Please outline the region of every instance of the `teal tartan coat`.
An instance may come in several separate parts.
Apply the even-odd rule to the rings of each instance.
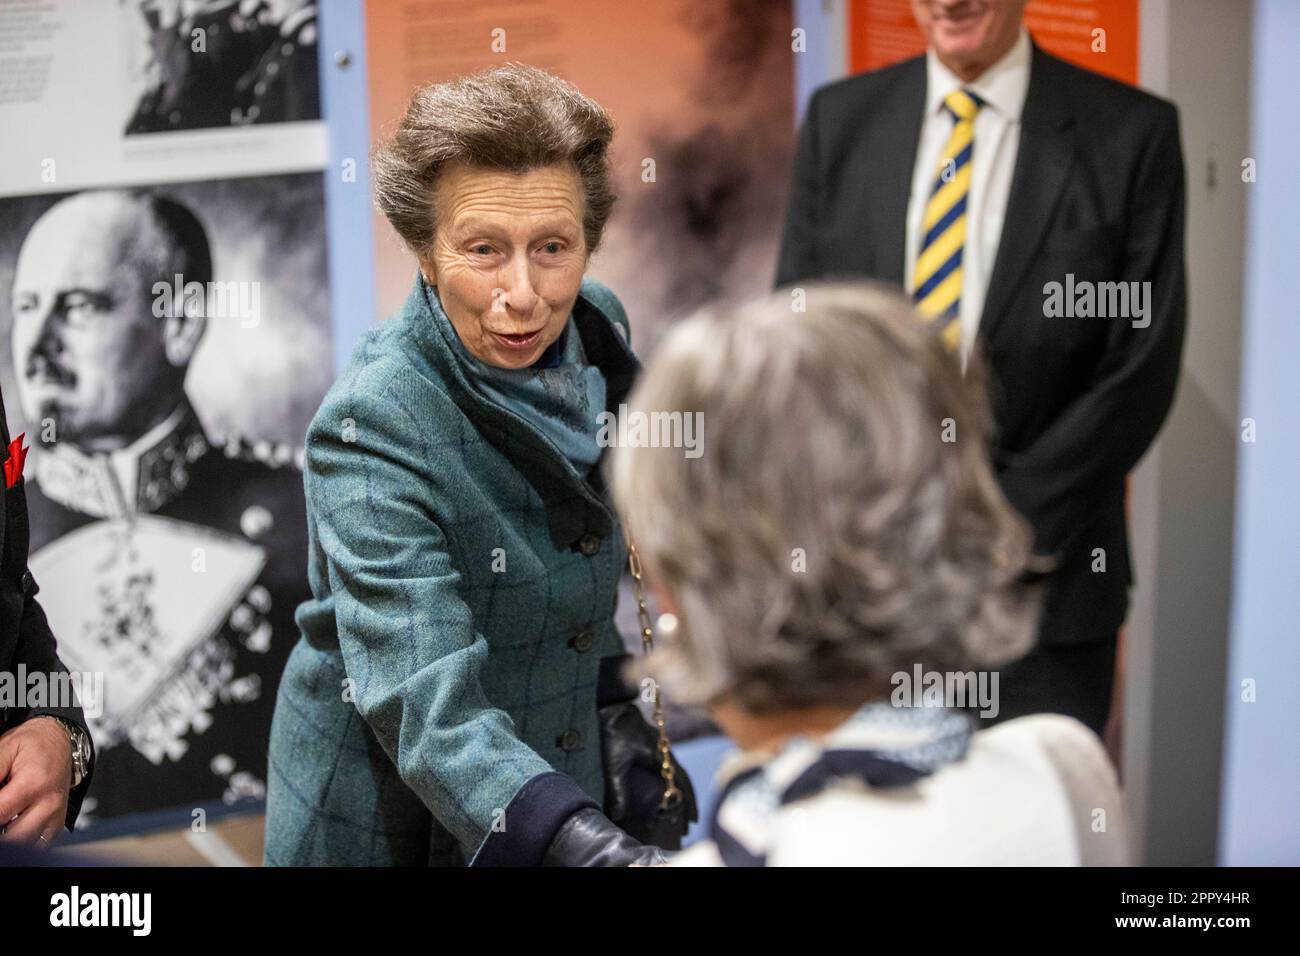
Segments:
[[[308,573],[312,596],[296,612],[301,634],[279,685],[269,751],[265,860],[268,865],[438,865],[537,864],[559,823],[576,809],[602,803],[604,789],[596,701],[600,659],[624,653],[613,619],[626,547],[598,467],[584,480],[544,433],[477,390],[463,372],[450,323],[435,294],[419,279],[400,313],[367,333],[308,428],[305,470],[309,531]],[[608,411],[624,402],[637,371],[625,310],[607,287],[585,279],[572,316],[589,360],[606,374]]]

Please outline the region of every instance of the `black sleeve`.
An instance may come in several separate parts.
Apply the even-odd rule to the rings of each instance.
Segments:
[[[820,258],[817,238],[823,226],[821,219],[821,175],[817,153],[818,123],[821,95],[820,91],[811,98],[798,140],[794,162],[788,205],[778,259],[775,282],[776,287],[821,277],[823,268]]]
[[[35,597],[37,587],[30,572],[23,575],[24,605],[18,642],[13,661],[14,668],[23,663],[28,673],[39,672],[46,674],[67,673],[67,669],[58,656],[56,643],[43,610]],[[15,726],[25,720],[39,716],[53,716],[62,718],[80,727],[90,742],[91,756],[86,776],[69,794],[65,827],[72,829],[90,784],[94,762],[94,746],[81,706],[64,707],[32,707],[12,711],[10,726]],[[11,494],[22,487],[10,490]]]
[[[573,815],[584,809],[599,809],[598,805],[568,775],[553,771],[535,776],[526,782],[508,803],[501,818],[502,826],[490,830],[468,864],[473,868],[508,866],[541,866],[555,835]]]
[[[1112,323],[1104,355],[1090,383],[1028,450],[1014,455],[999,454],[1000,483],[1010,502],[1035,525],[1037,552],[1056,555],[1068,549],[1074,533],[1084,529],[1097,495],[1106,493],[1132,469],[1151,444],[1171,407],[1180,368],[1186,318],[1184,247],[1184,171],[1177,111],[1166,103],[1153,123],[1131,187],[1123,271],[1115,280],[1150,282],[1150,325],[1135,329],[1130,321]]]
[[[12,659],[5,665],[16,671],[21,664],[28,673],[38,672],[46,675],[67,674],[67,669],[57,655],[57,645],[44,612],[36,598],[39,588],[27,566],[27,506],[24,480],[20,477],[14,486],[3,491],[4,500],[0,503],[14,519],[12,525],[5,523],[4,571],[4,586],[21,589],[22,609],[18,622],[18,635]],[[65,707],[31,707],[10,709],[0,731],[9,729],[28,719],[39,716],[60,717],[81,728],[90,742],[91,756],[86,776],[69,794],[65,827],[72,829],[89,786],[94,762],[94,747],[81,706]],[[9,446],[9,431],[3,416],[3,396],[0,394],[0,435],[4,439],[0,451]]]

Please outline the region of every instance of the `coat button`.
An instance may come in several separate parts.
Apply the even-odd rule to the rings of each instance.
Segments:
[[[586,534],[580,540],[578,544],[580,552],[584,555],[590,557],[595,555],[600,550],[601,540],[597,535],[591,534]]]
[[[579,653],[586,653],[590,651],[594,645],[595,639],[594,632],[590,629],[584,629],[568,641],[570,647]]]
[[[582,745],[582,737],[581,732],[573,728],[564,731],[557,739],[557,747],[566,752],[573,752],[580,749]]]

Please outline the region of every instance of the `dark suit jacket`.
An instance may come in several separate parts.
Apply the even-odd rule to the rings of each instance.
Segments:
[[[56,643],[36,595],[38,587],[27,567],[29,540],[28,517],[25,495],[25,480],[21,479],[5,490],[3,515],[0,519],[0,671],[12,673],[16,682],[18,665],[25,665],[26,673],[66,673],[66,668],[58,657]],[[0,734],[30,718],[43,715],[60,717],[78,725],[90,736],[82,710],[79,706],[6,708],[0,705]],[[65,825],[71,830],[91,781],[90,771],[69,797]],[[7,458],[11,440],[3,412],[3,398],[0,394],[0,457]],[[90,770],[94,766],[93,743]]]
[[[1114,635],[1126,615],[1131,577],[1125,510],[1125,477],[1151,443],[1170,408],[1178,374],[1185,323],[1183,166],[1176,109],[1167,101],[1056,59],[1035,47],[1017,157],[1003,230],[977,337],[988,370],[996,427],[991,453],[1002,489],[1036,530],[1036,551],[1058,559],[1049,583],[1040,640],[1045,644],[1082,644]],[[835,82],[814,94],[801,132],[777,274],[777,286],[820,278],[857,276],[904,284],[906,214],[926,92],[926,61],[921,57],[885,69]],[[1045,284],[1074,280],[1150,282],[1150,326],[1136,329],[1126,318],[1070,318],[1045,316]],[[1105,573],[1092,571],[1093,551],[1105,549]]]

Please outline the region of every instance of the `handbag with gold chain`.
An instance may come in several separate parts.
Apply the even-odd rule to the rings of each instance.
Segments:
[[[667,850],[679,849],[690,824],[698,815],[694,793],[688,777],[672,756],[660,686],[657,681],[649,681],[653,691],[651,727],[633,702],[622,701],[601,708],[607,782],[606,810],[611,820],[640,842]],[[643,652],[649,656],[654,647],[654,630],[647,603],[642,565],[634,543],[629,536],[627,541],[629,569],[632,575]]]

